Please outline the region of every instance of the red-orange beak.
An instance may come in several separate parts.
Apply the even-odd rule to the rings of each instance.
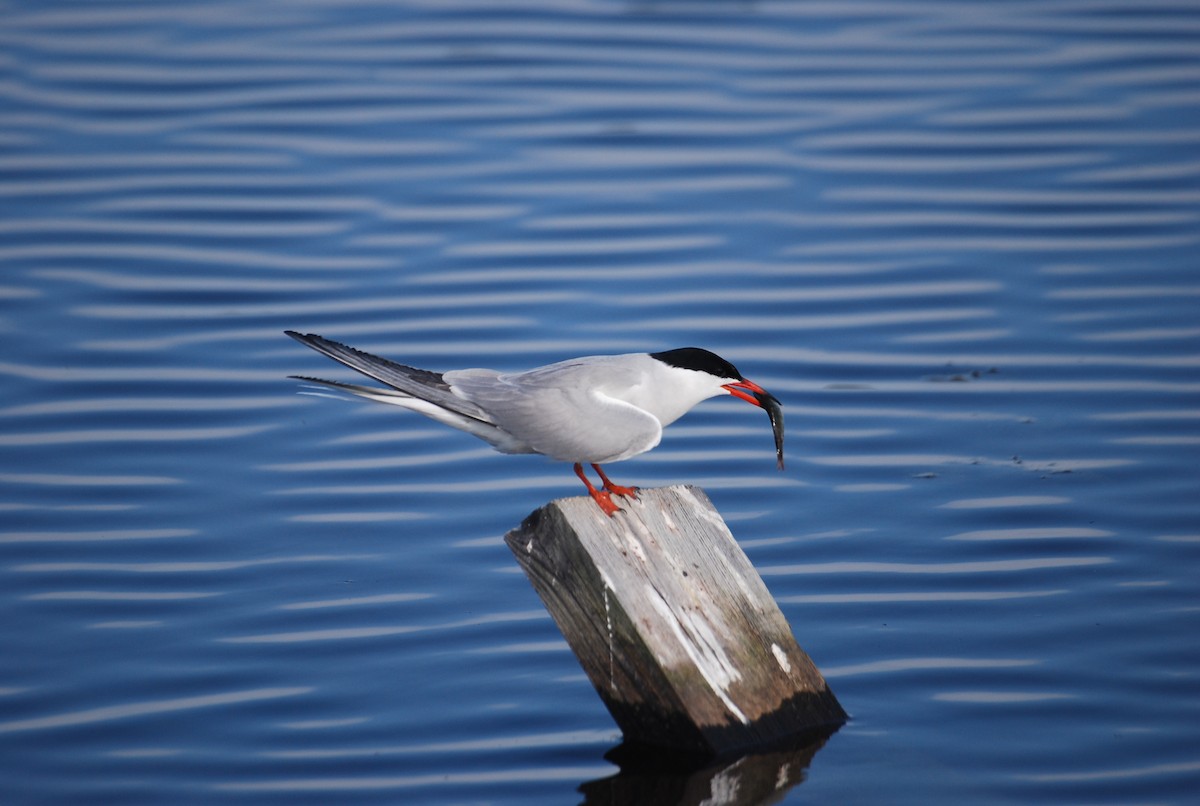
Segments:
[[[784,425],[782,406],[776,398],[764,389],[751,381],[743,379],[722,386],[732,395],[764,409],[768,413],[772,426],[777,454],[777,463],[780,470],[784,469],[783,447]]]

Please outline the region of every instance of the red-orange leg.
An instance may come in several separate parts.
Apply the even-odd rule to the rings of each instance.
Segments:
[[[613,494],[634,498],[637,498],[638,487],[628,487],[614,484],[607,476],[599,464],[592,464],[592,466],[599,475],[602,480],[604,489]]]
[[[612,499],[606,483],[604,490],[599,490],[589,481],[584,473],[583,468],[581,463],[574,463],[574,471],[584,484],[591,496],[605,513],[611,517],[620,509]],[[602,480],[605,477],[601,473]]]

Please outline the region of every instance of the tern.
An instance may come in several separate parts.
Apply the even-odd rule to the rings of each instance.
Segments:
[[[611,496],[636,497],[637,488],[617,485],[608,478],[601,465],[628,459],[658,446],[664,429],[704,400],[726,393],[766,410],[772,424],[779,470],[784,469],[782,405],[772,394],[742,376],[732,363],[703,348],[688,347],[661,352],[579,357],[520,372],[504,373],[489,369],[464,369],[440,373],[403,365],[316,335],[285,331],[288,336],[385,385],[387,389],[303,376],[290,377],[347,392],[360,397],[409,409],[482,439],[505,454],[537,453],[570,464],[602,511],[611,517],[621,510]],[[590,464],[600,477],[603,488],[597,489],[584,474],[584,463]]]

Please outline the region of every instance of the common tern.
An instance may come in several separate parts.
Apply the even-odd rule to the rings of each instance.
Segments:
[[[504,373],[489,369],[462,369],[442,373],[405,366],[316,335],[285,331],[290,337],[367,376],[386,384],[387,389],[300,376],[291,377],[411,410],[483,439],[503,454],[537,453],[570,464],[596,502],[609,517],[621,510],[611,496],[636,497],[637,488],[618,485],[610,480],[600,465],[632,458],[659,445],[663,429],[704,400],[726,393],[766,410],[772,424],[779,470],[783,469],[783,416],[780,402],[763,388],[743,377],[733,364],[705,349],[690,347],[661,352],[579,357],[521,372]],[[583,463],[590,464],[601,478],[602,489],[597,489],[584,474]]]

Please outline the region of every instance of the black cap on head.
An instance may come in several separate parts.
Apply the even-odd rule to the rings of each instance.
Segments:
[[[718,378],[736,380],[745,380],[733,364],[710,351],[700,348],[688,347],[654,353],[650,356],[672,366],[708,373]]]

